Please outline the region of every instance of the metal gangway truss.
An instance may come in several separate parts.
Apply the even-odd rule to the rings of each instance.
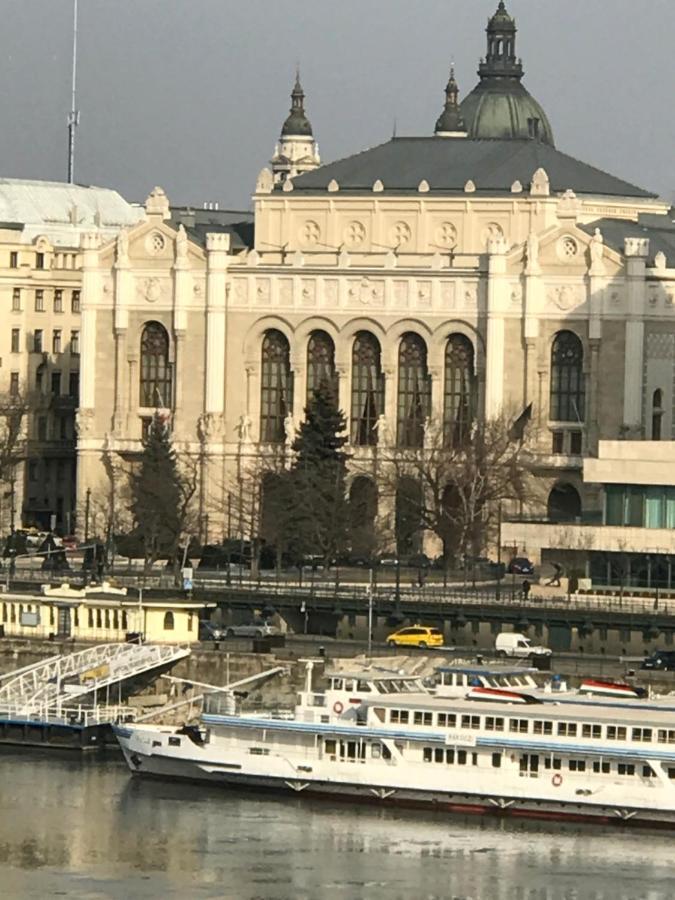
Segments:
[[[187,645],[171,645],[116,643],[98,645],[70,654],[53,657],[41,663],[18,670],[3,677],[0,683],[0,713],[5,707],[22,708],[27,712],[46,707],[57,707],[88,695],[94,695],[126,680],[157,668],[169,665],[189,655],[191,648]]]

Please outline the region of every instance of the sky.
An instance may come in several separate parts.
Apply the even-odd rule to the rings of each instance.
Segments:
[[[199,206],[212,200],[229,209],[249,209],[257,175],[270,158],[288,108],[296,64],[300,65],[307,111],[325,163],[390,139],[395,124],[398,135],[429,135],[442,106],[450,61],[454,60],[461,96],[475,86],[477,63],[485,51],[485,25],[498,0],[180,0],[79,0],[78,99],[81,121],[77,134],[75,180],[115,188],[128,200],[142,201],[156,184],[164,187],[172,203]],[[507,8],[518,19],[517,54],[523,58],[526,86],[549,115],[558,149],[675,201],[675,53],[675,0],[507,0]],[[0,0],[0,177],[66,181],[67,115],[70,105],[73,0]]]

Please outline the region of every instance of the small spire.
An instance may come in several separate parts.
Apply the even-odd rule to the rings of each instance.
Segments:
[[[466,130],[462,117],[459,105],[459,92],[454,71],[454,64],[451,64],[449,79],[445,91],[446,98],[444,108],[436,123],[435,130],[435,135],[449,135],[466,134]]]
[[[285,135],[312,136],[312,129],[305,112],[304,106],[305,94],[300,81],[300,67],[297,63],[295,83],[291,93],[291,104],[290,113],[283,125],[281,135]]]

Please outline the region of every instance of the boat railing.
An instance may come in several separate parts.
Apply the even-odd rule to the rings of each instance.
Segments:
[[[96,725],[129,722],[134,721],[137,711],[132,707],[121,705],[98,705],[94,707],[81,705],[71,706],[64,706],[45,703],[35,706],[17,702],[8,702],[0,704],[0,722],[7,721],[22,723],[75,725],[85,727]]]

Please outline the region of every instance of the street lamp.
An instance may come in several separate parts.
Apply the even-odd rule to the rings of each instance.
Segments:
[[[85,532],[84,537],[86,543],[89,538],[89,521],[90,511],[91,489],[88,487],[86,491],[85,504]]]

